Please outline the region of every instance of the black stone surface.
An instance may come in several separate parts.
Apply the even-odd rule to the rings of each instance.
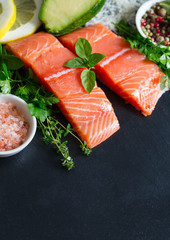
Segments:
[[[79,149],[79,145],[74,139],[69,138],[70,153],[75,161],[76,168],[69,172],[62,168],[59,161],[60,157],[52,146],[45,145],[41,139],[41,133],[37,132],[36,137],[26,149],[14,157],[0,159],[0,240],[123,240],[170,240],[170,93],[165,93],[159,101],[153,114],[147,118],[143,116],[131,106],[125,104],[123,100],[103,85],[99,83],[112,103],[121,125],[121,130],[94,149],[89,157],[84,156]]]

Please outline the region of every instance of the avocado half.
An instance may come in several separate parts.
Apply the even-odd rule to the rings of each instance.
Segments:
[[[59,36],[64,35],[73,31],[77,29],[82,26],[92,18],[100,11],[104,4],[106,0],[53,0],[44,0],[43,4],[41,8],[39,16],[41,21],[43,22],[47,31],[55,35],[55,36]]]

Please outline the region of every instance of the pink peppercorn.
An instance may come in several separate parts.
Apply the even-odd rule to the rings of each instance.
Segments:
[[[162,23],[163,21],[162,17],[159,17],[159,22]]]

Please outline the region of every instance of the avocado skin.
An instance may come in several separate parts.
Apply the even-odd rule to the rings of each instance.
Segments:
[[[105,3],[106,0],[99,0],[93,7],[80,18],[76,20],[69,25],[65,28],[63,30],[57,31],[55,29],[51,29],[46,26],[46,24],[44,24],[47,31],[47,32],[51,33],[56,36],[61,36],[69,33],[81,27],[82,26],[96,15],[101,9]],[[39,16],[41,21],[43,21],[43,19],[41,19],[41,10],[40,12],[40,16]],[[43,6],[42,7],[43,9]]]

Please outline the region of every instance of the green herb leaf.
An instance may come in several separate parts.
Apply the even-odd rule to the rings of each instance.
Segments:
[[[163,90],[166,86],[166,82],[165,81],[161,83],[160,86],[161,90]]]
[[[165,80],[166,82],[167,77],[168,76],[162,76],[160,81],[162,84]]]
[[[78,38],[80,39],[76,42],[75,49],[76,53],[80,58],[85,59],[87,60],[89,57],[92,51],[92,48],[88,40],[87,40],[83,38]]]
[[[51,106],[54,104],[60,103],[59,102],[59,100],[56,96],[52,95],[51,94],[51,93],[49,94],[52,96],[41,96],[40,98],[43,102],[44,101],[45,104]]]
[[[85,68],[89,67],[87,66],[85,61],[82,59],[77,57],[77,58],[72,59],[63,65],[70,68]]]
[[[80,147],[82,150],[83,152],[84,150],[84,153],[88,156],[92,151],[92,150],[88,148],[87,144],[84,140],[83,146],[82,144]]]
[[[94,72],[89,69],[90,70],[86,70],[82,71],[81,75],[82,83],[82,84],[87,92],[90,94],[90,93],[93,89],[95,85],[95,83],[96,77]]]
[[[2,92],[4,94],[11,93],[11,87],[10,80],[6,79],[4,80],[0,80],[1,93]]]
[[[160,58],[160,62],[165,65],[167,62],[167,57],[164,53]]]
[[[160,80],[160,84],[161,82],[160,87],[162,91],[166,86],[167,78],[167,76],[162,76]]]
[[[88,61],[90,69],[91,68],[95,66],[97,64],[106,57],[102,54],[98,53],[94,53],[90,55]]]
[[[92,91],[95,85],[95,82],[96,78],[95,74],[91,69],[105,57],[103,54],[97,53],[91,54],[92,52],[92,48],[88,40],[82,38],[78,38],[80,39],[76,42],[75,48],[77,55],[82,58],[78,58],[78,57],[71,60],[64,64],[64,66],[72,68],[87,68],[87,70],[84,70],[81,75],[81,77],[82,83],[86,91],[89,93]]]
[[[167,80],[168,84],[168,88],[170,89],[170,80],[169,76]]]
[[[24,66],[25,64],[21,59],[15,56],[11,55],[0,55],[0,62],[5,63],[3,64],[7,64],[6,65],[9,70],[17,70]]]
[[[31,115],[36,117],[37,118],[42,122],[44,122],[46,119],[48,115],[48,111],[39,107],[35,106],[33,103],[29,103],[28,106],[29,110]]]
[[[1,71],[0,74],[0,80],[6,80],[6,76],[5,76],[4,72]]]
[[[6,78],[9,79],[9,74],[7,68],[7,66],[3,63],[2,62],[2,67]]]
[[[70,124],[68,124],[66,130],[64,134],[64,137],[66,137],[69,133],[73,131],[73,129],[72,129]]]
[[[24,100],[28,99],[28,97],[31,93],[31,89],[27,87],[27,84],[23,86],[21,86],[15,91],[15,95],[19,96],[23,98],[24,96]]]
[[[166,65],[169,70],[170,68],[170,57],[168,55],[167,60],[167,61]]]

